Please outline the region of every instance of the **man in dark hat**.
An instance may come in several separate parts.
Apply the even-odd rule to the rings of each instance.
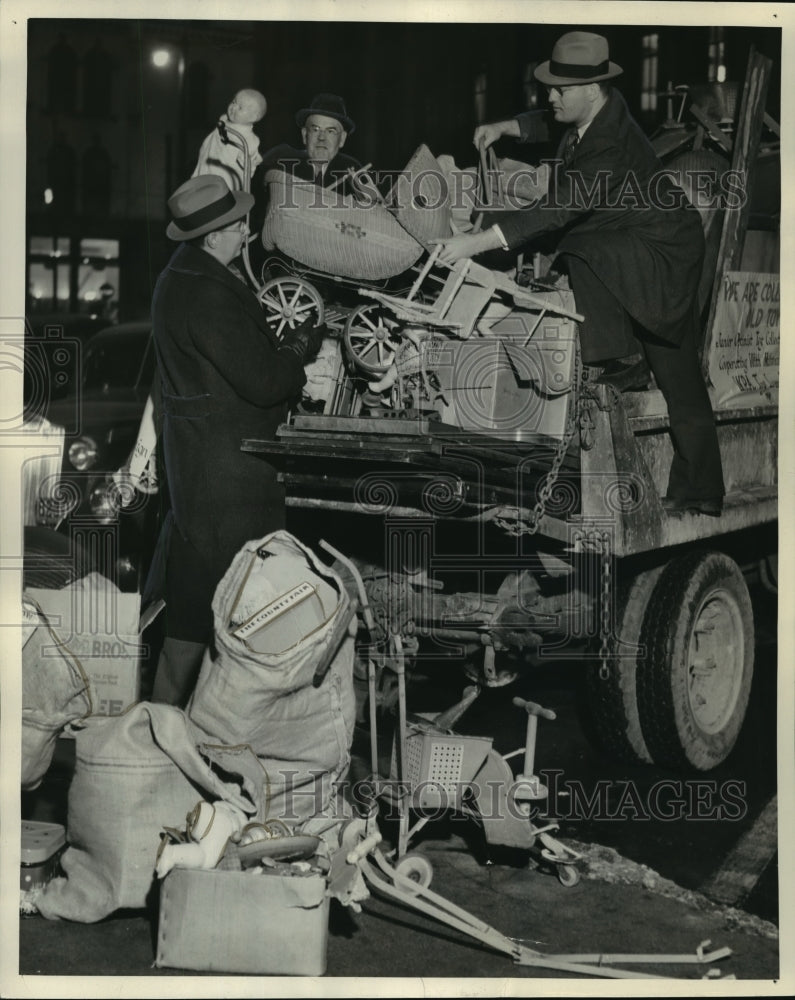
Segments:
[[[447,264],[496,249],[513,250],[552,236],[557,251],[556,268],[567,269],[579,311],[586,317],[579,330],[583,362],[590,367],[589,376],[622,390],[645,384],[650,366],[668,407],[674,453],[664,505],[671,512],[687,511],[719,516],[725,490],[713,412],[696,351],[699,316],[697,293],[704,259],[704,238],[698,214],[664,170],[647,138],[630,115],[623,97],[609,83],[623,71],[610,60],[606,38],[577,30],[560,37],[550,59],[536,67],[535,76],[546,88],[555,119],[568,126],[559,150],[560,166],[552,180],[549,196],[528,208],[485,215],[482,232],[444,239],[440,259]],[[526,138],[525,116],[478,127],[473,141],[487,145],[504,135]]]
[[[324,331],[310,320],[276,340],[253,291],[228,268],[241,249],[248,230],[246,216],[255,200],[248,192],[232,191],[220,176],[204,175],[187,180],[168,201],[172,219],[166,236],[180,243],[157,282],[152,303],[153,331],[162,396],[162,440],[171,512],[161,540],[167,545],[165,578],[166,636],[154,683],[153,700],[183,705],[191,690],[213,627],[211,604],[215,588],[243,543],[285,526],[284,492],[274,469],[258,457],[240,451],[243,438],[272,438],[306,379],[303,365],[318,352]]]
[[[321,186],[328,187],[339,180],[338,189],[344,190],[349,168],[358,169],[362,165],[354,158],[341,152],[346,140],[355,131],[355,122],[348,116],[344,101],[340,96],[323,92],[314,97],[309,107],[300,109],[296,115],[296,123],[301,130],[304,148],[298,149],[287,144],[276,146],[264,154],[262,168],[263,172],[275,167],[282,169],[301,179],[312,181]]]

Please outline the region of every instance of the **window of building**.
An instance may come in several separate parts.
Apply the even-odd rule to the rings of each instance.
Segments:
[[[641,111],[651,113],[657,109],[658,89],[658,58],[659,36],[656,32],[643,37],[642,44],[643,53],[641,99]]]
[[[32,311],[45,312],[68,311],[70,295],[69,285],[70,269],[70,240],[63,237],[35,236],[30,239],[30,255],[28,281],[29,306]]]
[[[47,81],[48,111],[52,113],[73,113],[76,109],[78,73],[78,56],[63,34],[59,34],[58,39],[47,55]]]
[[[481,72],[476,77],[474,89],[474,106],[475,120],[476,124],[481,124],[486,121],[487,105],[487,73]]]
[[[77,279],[78,312],[99,312],[111,318],[118,312],[119,274],[119,240],[96,238],[82,238],[79,245],[79,259]]]
[[[28,282],[28,307],[31,312],[74,312],[105,316],[112,321],[118,312],[120,272],[119,267],[119,240],[96,238],[73,239],[59,236],[31,236],[29,243]]]
[[[710,27],[709,32],[708,59],[708,82],[724,83],[726,78],[724,27]]]
[[[98,118],[110,118],[112,113],[113,76],[115,64],[113,57],[102,46],[98,39],[84,56],[82,70],[83,92],[83,111],[88,116]]]

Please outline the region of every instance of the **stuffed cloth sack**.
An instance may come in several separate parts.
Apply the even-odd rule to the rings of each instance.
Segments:
[[[154,881],[156,858],[163,826],[180,827],[200,796],[227,801],[250,815],[255,813],[260,790],[250,780],[226,783],[215,773],[197,750],[184,713],[171,705],[139,703],[120,716],[88,719],[85,729],[76,733],[76,766],[68,797],[67,848],[60,861],[66,875],[49,882],[36,904],[42,916],[85,922],[98,921],[120,908],[144,908]]]
[[[87,716],[92,710],[89,680],[82,665],[33,599],[23,593],[22,704],[21,749],[21,788],[27,791],[37,787],[50,767],[58,736],[67,724]]]
[[[216,649],[205,654],[197,684],[186,711],[196,730],[196,743],[249,744],[268,773],[262,819],[279,819],[293,829],[330,808],[349,765],[355,712],[353,674],[355,617],[352,603],[338,575],[315,557],[314,553],[286,531],[277,531],[243,546],[216,589],[213,605]]]

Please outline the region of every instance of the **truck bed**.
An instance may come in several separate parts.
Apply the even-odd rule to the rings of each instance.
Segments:
[[[260,455],[278,468],[292,506],[419,518],[478,519],[526,524],[536,500],[538,487],[551,469],[559,444],[557,439],[534,434],[519,440],[508,440],[449,426],[423,416],[405,418],[343,417],[299,415],[279,428],[276,441],[244,440],[242,450]],[[724,511],[720,518],[697,515],[667,515],[660,506],[671,456],[667,413],[660,392],[626,393],[619,402],[604,395],[595,410],[594,441],[586,450],[575,437],[562,458],[558,478],[566,509],[554,498],[537,524],[540,536],[570,544],[574,532],[610,527],[614,555],[625,556],[726,534],[777,520],[776,448],[778,407],[737,408],[716,413],[727,489]],[[616,487],[630,491],[616,502]],[[441,492],[447,501],[437,502]]]

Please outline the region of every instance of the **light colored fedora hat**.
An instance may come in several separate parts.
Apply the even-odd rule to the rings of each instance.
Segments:
[[[168,200],[168,207],[173,220],[167,227],[166,236],[173,240],[187,240],[221,228],[246,215],[254,204],[254,197],[248,192],[232,191],[222,177],[209,174],[193,177],[180,186]]]
[[[563,35],[554,46],[551,59],[542,63],[535,69],[534,74],[541,83],[551,85],[569,85],[604,81],[620,75],[623,71],[621,67],[609,60],[608,42],[604,37],[594,33],[575,31]]]

